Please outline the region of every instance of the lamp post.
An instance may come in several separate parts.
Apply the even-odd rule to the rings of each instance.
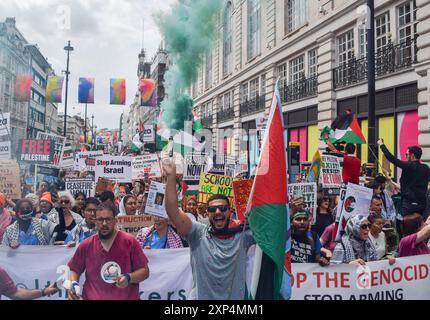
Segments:
[[[92,119],[91,129],[92,139],[92,143],[94,149],[94,136],[95,138],[94,129],[94,113],[91,117]]]
[[[87,142],[87,104],[85,104],[85,108],[84,123],[84,144],[88,143]]]
[[[69,61],[70,51],[73,51],[74,49],[70,44],[70,39],[68,42],[68,45],[64,47],[64,50],[67,51],[67,61],[65,75],[66,73],[66,80],[65,99],[65,103],[64,122],[64,129],[63,134],[66,138],[67,128],[67,113],[68,95],[68,91],[69,73],[70,75],[69,68]]]

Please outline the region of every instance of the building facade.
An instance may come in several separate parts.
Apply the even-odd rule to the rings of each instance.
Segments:
[[[73,116],[67,115],[66,132],[66,142],[70,143],[73,150],[76,151],[80,151],[82,146],[83,137],[85,132],[85,120],[81,117],[77,115]],[[57,117],[57,134],[63,136],[64,134],[64,114],[59,113]],[[91,136],[91,127],[89,122],[87,119],[87,124],[86,131],[88,137]]]
[[[320,130],[347,109],[352,109],[359,119],[363,132],[367,137],[367,36],[365,2],[355,0],[309,1],[289,0],[239,0],[226,2],[218,17],[219,35],[200,70],[198,79],[190,89],[197,113],[201,116],[203,125],[213,132],[213,149],[237,156],[246,155],[251,169],[257,163],[260,141],[257,126],[267,118],[276,81],[278,80],[288,142],[300,142],[300,161],[309,161],[317,149],[324,149],[324,144],[319,139]],[[419,143],[423,148],[423,160],[430,163],[430,142],[428,112],[430,96],[428,75],[430,54],[429,2],[422,0],[375,0],[376,127],[378,137],[383,137],[390,151],[404,159],[405,147]],[[367,145],[357,151],[364,163],[367,162]]]

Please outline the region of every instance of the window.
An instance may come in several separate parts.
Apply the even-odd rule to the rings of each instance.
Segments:
[[[32,70],[32,77],[35,82],[40,86],[43,88],[46,88],[46,82],[40,74],[33,69]]]
[[[206,89],[210,87],[211,86],[213,81],[212,68],[212,53],[210,50],[206,55],[206,70],[205,87]]]
[[[358,28],[359,40],[359,58],[363,58],[367,56],[368,35],[368,34],[365,23]]]
[[[230,92],[229,92],[223,95],[223,106],[222,110],[227,110],[231,108],[232,107],[231,96]]]
[[[288,85],[287,70],[287,64],[285,63],[277,67],[278,75],[279,79],[280,77],[279,84],[280,82],[280,87],[285,87]]]
[[[259,87],[259,78],[256,78],[250,81],[249,98],[250,100],[254,99],[258,95]]]
[[[253,58],[260,53],[260,47],[261,17],[260,0],[247,0],[248,14],[248,34],[247,41],[248,39],[247,48],[247,52],[248,60]]]
[[[306,23],[306,12],[307,8],[306,6],[307,0],[285,0],[285,6],[284,4],[285,10],[285,33],[291,32],[297,29]]]
[[[388,34],[390,31],[390,17],[389,12],[385,12],[375,18],[376,41],[376,52],[377,52],[384,49],[384,48],[388,42]]]
[[[397,11],[398,15],[399,41],[401,43],[410,41],[415,36],[416,32],[416,6],[415,1],[409,1],[399,6]]]
[[[232,71],[232,33],[233,35],[232,28],[232,4],[230,0],[226,6],[224,13],[223,22],[223,76],[229,75]]]
[[[31,90],[31,96],[32,100],[39,104],[43,106],[45,106],[45,97],[40,94],[34,90]]]
[[[350,30],[345,33],[341,35],[337,38],[338,63],[340,65],[345,63],[354,56],[354,35],[353,30]]]
[[[318,60],[317,49],[313,49],[309,51],[308,52],[308,76],[311,77],[317,76],[318,72]]]
[[[304,55],[302,55],[290,61],[289,70],[289,78],[291,84],[300,80],[304,77]]]
[[[248,82],[247,82],[240,85],[240,103],[242,103],[246,101],[248,101]]]
[[[260,79],[261,80],[260,83],[260,96],[264,96],[266,91],[266,81],[265,74],[263,74]]]

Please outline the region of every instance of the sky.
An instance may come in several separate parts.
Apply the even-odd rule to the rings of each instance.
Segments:
[[[85,105],[78,103],[78,85],[79,77],[90,77],[95,78],[95,104],[88,105],[87,116],[91,118],[94,113],[94,121],[98,128],[119,128],[120,114],[132,104],[137,88],[137,75],[138,55],[143,45],[146,51],[146,58],[148,62],[153,57],[162,40],[160,33],[155,22],[155,16],[169,11],[170,7],[176,0],[0,0],[0,21],[4,21],[6,17],[15,17],[17,26],[20,31],[30,44],[37,44],[40,50],[54,69],[57,75],[61,75],[61,71],[66,69],[66,53],[64,49],[69,39],[74,49],[70,56],[70,71],[67,115],[84,114]],[[127,101],[125,106],[109,105],[109,82],[111,78],[126,78]],[[58,104],[59,112],[64,112],[64,104]]]

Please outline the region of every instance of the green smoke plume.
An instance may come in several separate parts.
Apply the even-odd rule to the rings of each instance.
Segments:
[[[184,121],[189,120],[193,103],[192,98],[184,94],[185,89],[189,88],[197,78],[199,67],[202,65],[205,54],[212,46],[216,32],[216,15],[220,12],[222,1],[216,0],[179,0],[179,2],[172,7],[172,11],[168,14],[163,16],[159,15],[156,19],[160,30],[166,42],[166,47],[173,64],[166,73],[166,83],[167,99],[164,100],[161,107],[165,110],[163,114],[164,120],[169,128],[179,130],[184,128]]]

